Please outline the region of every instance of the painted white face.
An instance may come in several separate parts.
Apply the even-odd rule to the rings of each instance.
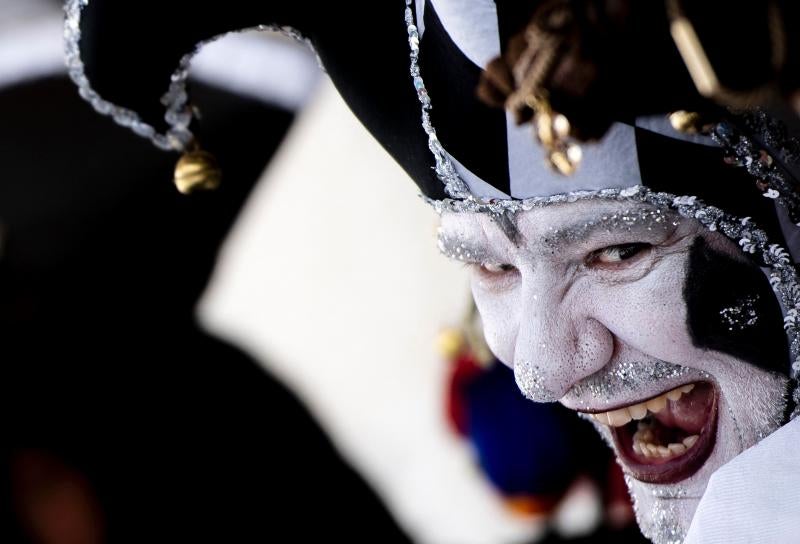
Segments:
[[[780,426],[783,416],[787,378],[727,353],[710,348],[691,330],[685,285],[690,274],[690,255],[700,247],[750,271],[735,243],[695,222],[641,203],[593,200],[554,205],[516,214],[513,230],[486,214],[444,212],[438,241],[444,254],[470,264],[473,294],[481,315],[488,344],[498,358],[513,368],[522,392],[534,401],[556,401],[585,415],[613,447],[627,478],[643,533],[657,543],[681,541],[711,475],[720,466]],[[730,310],[736,317],[725,331],[756,326],[758,320],[744,307]],[[713,318],[725,319],[717,310]]]

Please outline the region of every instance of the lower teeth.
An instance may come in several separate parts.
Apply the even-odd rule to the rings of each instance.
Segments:
[[[640,423],[636,432],[633,436],[633,451],[637,454],[646,458],[656,458],[667,459],[680,456],[693,447],[699,438],[699,435],[691,435],[683,439],[680,443],[674,442],[667,444],[666,446],[653,443],[655,437],[651,428],[647,424]]]

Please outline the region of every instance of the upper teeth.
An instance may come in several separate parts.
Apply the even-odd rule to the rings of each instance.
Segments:
[[[684,394],[689,392],[694,388],[694,384],[687,384],[671,390],[645,402],[602,413],[592,414],[592,417],[603,424],[618,427],[625,425],[633,419],[638,420],[644,419],[648,413],[658,413],[666,407],[668,401],[676,401]]]

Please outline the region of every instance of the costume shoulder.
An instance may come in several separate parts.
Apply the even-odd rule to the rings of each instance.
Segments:
[[[712,476],[694,517],[685,544],[697,544],[767,542],[779,544],[797,542],[797,521],[800,517],[800,504],[797,500],[797,491],[800,487],[800,461],[796,452],[796,445],[800,439],[800,419],[795,419],[722,467]]]

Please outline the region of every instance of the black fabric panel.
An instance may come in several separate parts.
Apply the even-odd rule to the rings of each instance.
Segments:
[[[783,319],[780,306],[765,274],[756,265],[734,259],[710,248],[704,239],[698,237],[690,249],[683,295],[687,305],[687,324],[695,346],[726,353],[764,369],[788,375],[790,358],[787,340],[783,328]],[[758,318],[754,325],[731,331],[720,315],[723,309],[737,305],[747,296],[756,297],[754,305]]]
[[[787,65],[784,70],[782,76],[782,83],[785,89],[794,89],[796,90],[800,88],[800,54],[790,54],[787,60]],[[784,17],[784,21],[789,21],[793,22],[800,21],[800,3],[795,0],[781,0],[776,2],[780,9]],[[800,32],[791,31],[786,33],[786,50],[789,52],[800,52]],[[796,24],[788,23],[791,28],[796,28]]]
[[[506,52],[509,40],[516,34],[522,31],[529,22],[535,9],[541,4],[541,0],[520,2],[519,0],[495,0],[497,13],[499,34],[501,51]]]
[[[310,36],[335,86],[357,117],[379,142],[415,181],[423,194],[435,199],[445,198],[444,186],[434,172],[434,158],[429,150],[427,137],[422,127],[421,108],[409,71],[410,65],[408,38],[404,17],[404,2],[400,1],[363,2],[356,11],[343,5],[330,14],[326,24],[317,26]]]
[[[773,38],[769,35],[771,23],[766,7],[771,3],[760,0],[705,0],[701,2],[684,2],[680,4],[686,15],[692,23],[718,78],[722,85],[733,90],[752,89],[760,86],[774,78],[774,69],[771,62]],[[784,31],[790,35],[795,34],[795,26],[790,23],[797,21],[786,18],[778,24],[786,25]],[[793,50],[787,49],[788,54]]]
[[[296,26],[301,30],[314,23],[321,8],[307,10],[304,16],[299,15],[301,6],[294,2],[249,2],[245,0],[227,0],[224,10],[219,3],[200,3],[187,0],[172,0],[168,2],[153,0],[122,1],[118,0],[93,0],[83,9],[81,48],[88,78],[97,92],[110,101],[136,111],[149,123],[162,131],[166,128],[161,98],[168,89],[171,75],[175,71],[182,56],[193,51],[198,43],[229,31],[252,27],[262,23]]]
[[[450,38],[435,12],[431,3],[427,3],[425,9],[425,28],[420,47],[420,68],[433,104],[431,117],[439,138],[446,150],[473,173],[502,192],[510,194],[506,116],[503,110],[489,107],[477,99],[476,91],[482,69],[467,58]]]
[[[755,180],[744,168],[724,163],[724,153],[720,148],[695,144],[662,135],[636,127],[636,141],[639,164],[643,185],[657,191],[663,191],[678,195],[689,195],[696,196],[704,201],[738,217],[752,217],[758,226],[766,231],[771,241],[786,246],[784,238],[775,211],[775,201],[764,197],[755,184]]]

